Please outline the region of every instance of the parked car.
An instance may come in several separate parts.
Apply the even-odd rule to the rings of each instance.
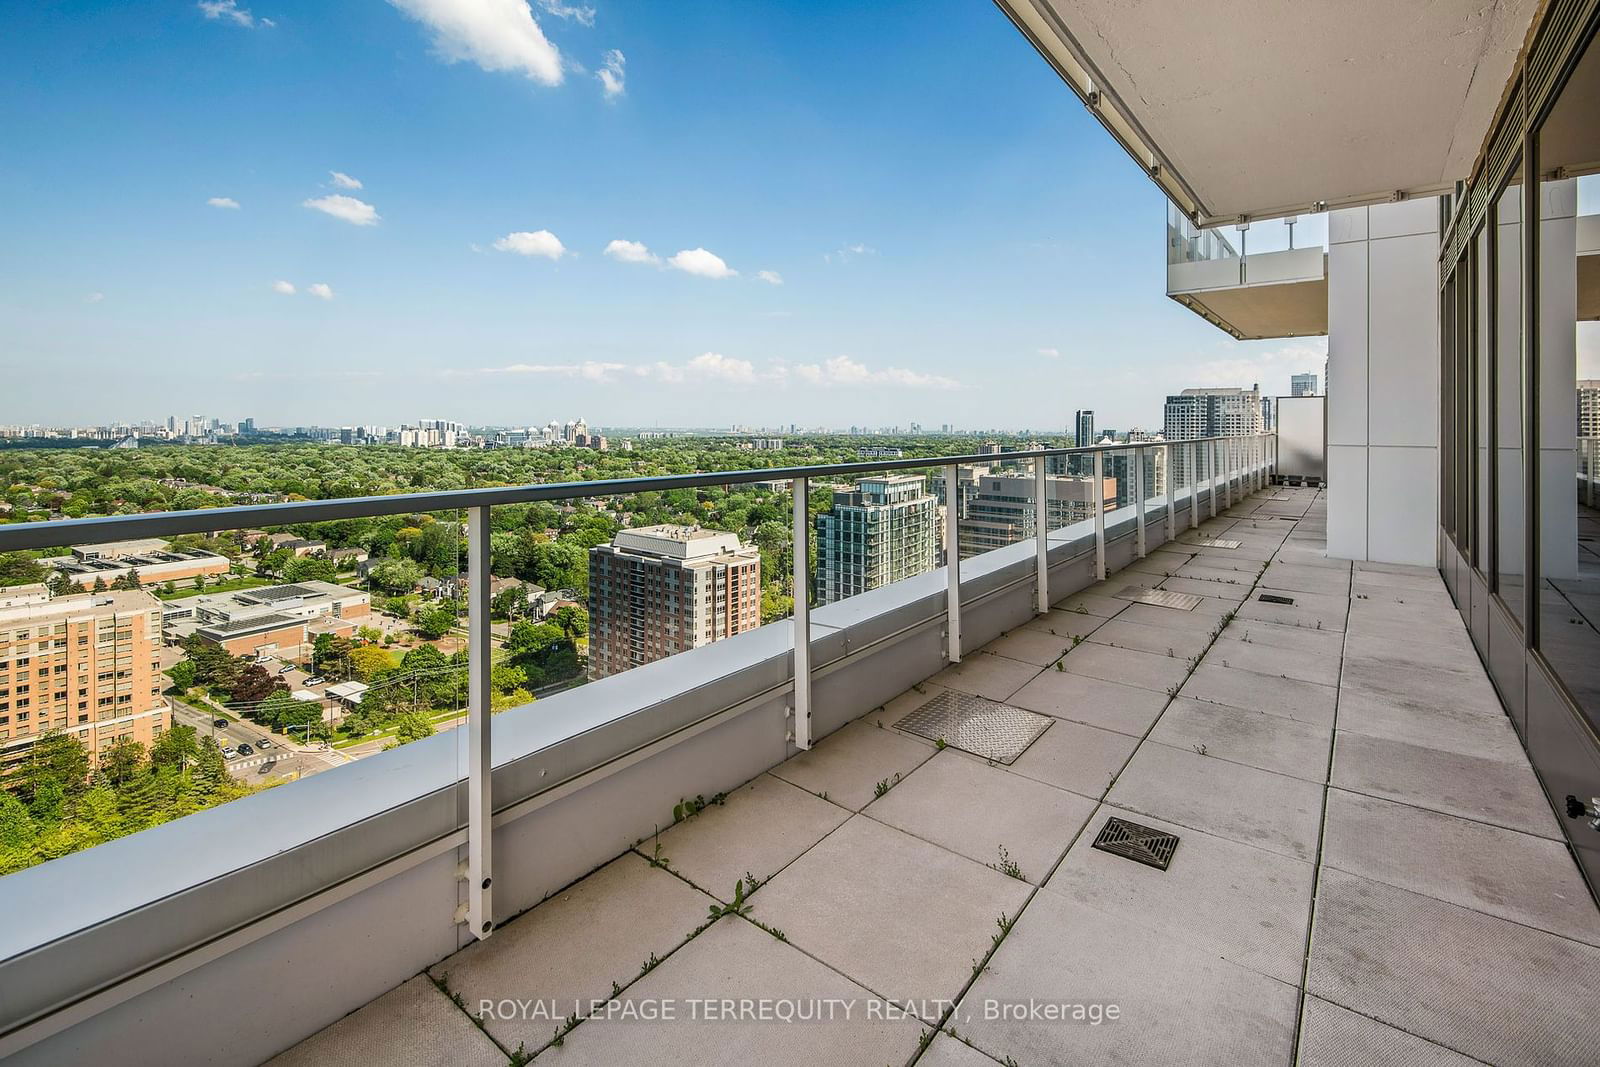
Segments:
[[[254,750],[248,743],[240,743],[237,747],[237,753],[241,756],[247,756],[253,754]]]
[[[290,672],[295,669],[293,664],[285,664],[279,668],[278,673],[281,674],[285,674]]]
[[[257,743],[257,747],[260,749],[267,749],[273,747],[273,742],[268,738],[262,737]]]
[[[303,684],[307,686],[322,685],[326,680],[324,676],[314,676],[306,679],[306,680]]]
[[[229,720],[222,718],[215,718],[213,724],[216,728],[226,728],[229,724]]]
[[[233,759],[237,754],[236,749],[231,745],[223,749],[222,753],[225,759]]]

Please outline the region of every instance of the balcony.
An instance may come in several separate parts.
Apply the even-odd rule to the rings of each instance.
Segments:
[[[1320,242],[1305,247],[1306,232],[1302,230],[1302,247],[1293,247],[1293,227],[1275,219],[1237,228],[1231,241],[1223,228],[1199,230],[1175,205],[1169,203],[1167,227],[1167,295],[1240,340],[1328,334],[1327,251]],[[1287,220],[1304,226],[1325,228],[1324,217],[1303,216]]]
[[[1321,491],[1269,486],[1273,450],[1247,439],[1196,450],[1228,457],[1199,481],[1063,529],[913,578],[497,716],[483,731],[438,736],[1,879],[0,905],[35,921],[8,926],[0,952],[4,1045],[16,1062],[374,1062],[652,1062],[1068,1063],[1184,1059],[1220,1063],[1364,1061],[1386,1054],[1496,1062],[1585,1062],[1600,1056],[1600,1029],[1587,1009],[1600,989],[1600,917],[1437,571],[1327,559]],[[1018,754],[975,755],[1004,722],[911,731],[912,719],[990,700],[1030,739]],[[1093,847],[1112,816],[1179,837],[1165,871]],[[492,860],[492,902],[461,876]],[[473,766],[472,745],[492,738],[492,778]],[[1181,596],[1174,607],[1133,601],[1149,588]],[[477,906],[501,921],[482,931],[463,922]],[[796,671],[794,632],[809,634]]]

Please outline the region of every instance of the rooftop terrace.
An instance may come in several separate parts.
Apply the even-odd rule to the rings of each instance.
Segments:
[[[282,1055],[274,1063],[504,1063],[520,1053],[553,1063],[1141,1063],[1180,1057],[1190,1063],[1572,1063],[1600,1061],[1600,915],[1437,571],[1326,559],[1324,502],[1319,490],[1278,488],[1256,493],[791,758],[604,866]],[[1042,715],[1046,727],[1009,766],[897,728],[949,693],[983,698]],[[1165,871],[1092,847],[1113,816],[1179,836]],[[825,1015],[823,1022],[740,1019],[765,999]],[[1130,585],[1198,596],[1191,610],[1125,600]],[[1015,1016],[1061,1003],[1097,1006],[1099,1023]]]

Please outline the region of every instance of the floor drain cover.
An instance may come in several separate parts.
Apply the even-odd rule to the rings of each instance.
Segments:
[[[1105,823],[1092,847],[1162,870],[1167,870],[1179,840],[1179,836],[1113,816]]]
[[[906,715],[894,725],[899,729],[934,741],[943,740],[946,745],[992,761],[1010,765],[1050,726],[1049,717],[979,697],[947,690],[940,693],[927,703]]]
[[[1123,599],[1138,603],[1185,611],[1192,610],[1201,603],[1201,597],[1194,595],[1159,589],[1149,589],[1131,584],[1114,595],[1117,599]]]
[[[1191,538],[1179,538],[1183,543],[1192,544],[1202,547],[1233,550],[1242,547],[1243,542],[1237,539],[1215,538],[1202,535],[1196,535]]]
[[[1262,593],[1258,598],[1260,602],[1283,605],[1293,605],[1295,602],[1294,598],[1275,594]]]

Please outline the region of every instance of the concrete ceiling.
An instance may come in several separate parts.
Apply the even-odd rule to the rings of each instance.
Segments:
[[[1526,36],[1539,0],[1341,0],[996,0],[1008,15],[1181,207],[1195,212],[1201,224],[1306,212],[1318,201],[1333,206],[1388,200],[1398,191],[1411,195],[1436,194],[1470,173]]]

